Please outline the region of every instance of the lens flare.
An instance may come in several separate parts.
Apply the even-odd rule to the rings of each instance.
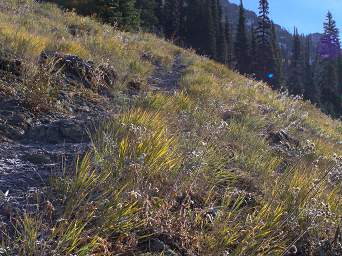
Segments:
[[[270,79],[274,78],[274,74],[272,73],[268,73],[267,76],[268,79]]]

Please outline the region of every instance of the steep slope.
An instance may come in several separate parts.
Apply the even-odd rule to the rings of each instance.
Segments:
[[[66,13],[49,4],[39,4],[32,0],[14,1],[0,2],[0,191],[0,255],[274,255],[338,255],[342,254],[340,220],[342,215],[341,192],[342,170],[342,122],[331,119],[307,102],[272,91],[267,85],[241,76],[221,65],[157,38],[151,34],[121,32],[87,17],[80,17],[73,13]]]

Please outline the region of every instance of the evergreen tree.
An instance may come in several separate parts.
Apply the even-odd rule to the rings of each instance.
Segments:
[[[277,38],[276,33],[275,25],[272,23],[271,27],[272,35],[271,40],[272,52],[274,61],[273,70],[271,71],[274,75],[272,83],[274,88],[279,89],[282,87],[283,81],[283,71],[282,58]]]
[[[206,27],[206,21],[204,11],[205,9],[203,5],[202,0],[193,0],[189,1],[186,9],[186,27],[187,35],[184,39],[187,47],[191,47],[197,50],[200,54],[205,54],[204,47],[205,49],[205,36],[206,36],[204,28]]]
[[[320,92],[319,89],[314,81],[313,76],[314,76],[313,72],[313,68],[311,62],[312,62],[311,57],[312,47],[311,36],[307,36],[305,39],[304,54],[303,52],[304,58],[304,69],[303,78],[304,94],[304,98],[314,103],[319,103],[320,96]]]
[[[324,33],[320,42],[318,50],[318,54],[319,76],[317,80],[319,87],[321,91],[321,98],[320,100],[322,108],[328,113],[336,116],[340,112],[340,108],[341,102],[340,103],[341,96],[339,95],[338,82],[337,65],[337,61],[340,56],[340,48],[339,31],[333,18],[331,13],[328,12],[324,26]]]
[[[137,30],[140,24],[140,20],[139,13],[135,6],[136,5],[135,0],[119,0],[119,10],[122,14],[118,17],[122,19],[118,20],[119,27],[120,27],[126,30]],[[110,2],[118,2],[114,0],[113,0]]]
[[[298,33],[298,31],[295,27],[293,37],[293,47],[292,52],[291,61],[289,69],[289,75],[288,84],[289,92],[294,95],[299,95],[303,94],[304,90],[303,79],[303,61],[302,63],[303,58],[301,50],[302,50],[300,37]]]
[[[216,57],[216,44],[217,46],[216,39],[216,22],[215,15],[216,17],[215,11],[216,1],[210,0],[206,0],[206,5],[207,15],[206,13],[207,19],[207,23],[205,28],[206,30],[206,38],[205,36],[207,43],[205,49],[206,53],[209,57],[214,58]]]
[[[61,0],[49,0],[50,2],[54,2],[68,9],[74,9],[78,13],[84,15],[94,15],[104,22],[118,27],[124,30],[138,30],[140,23],[139,11],[136,7],[136,0],[81,0],[77,1]]]
[[[324,24],[324,33],[321,39],[320,44],[318,49],[318,53],[321,59],[325,59],[336,60],[340,55],[340,46],[339,31],[336,25],[336,23],[332,16],[331,12],[328,12],[326,17],[326,21]]]
[[[257,46],[255,32],[254,26],[252,26],[251,29],[251,41],[250,45],[251,45],[249,54],[250,58],[249,73],[255,75],[257,70]]]
[[[337,102],[338,102],[337,107],[337,115],[338,117],[342,117],[342,56],[340,56],[337,63],[338,80],[338,84],[337,93],[338,97]]]
[[[122,20],[122,12],[120,8],[120,4],[119,0],[98,0],[96,6],[96,16],[101,18],[102,21],[109,23],[113,25],[119,25],[119,24]]]
[[[229,19],[229,18],[226,14],[225,21],[225,31],[226,37],[225,35],[227,42],[227,56],[225,64],[229,66],[231,66],[233,57],[232,42],[233,41],[232,38],[231,27]]]
[[[135,6],[135,0],[95,0],[95,7],[93,10],[98,17],[104,22],[117,26],[121,29],[128,30],[135,30],[139,28],[140,20],[139,13]]]
[[[165,23],[164,18],[164,0],[155,0],[156,4],[155,5],[155,15],[158,21],[157,27],[158,31],[159,32],[163,33],[163,24]]]
[[[156,32],[158,27],[159,21],[157,14],[158,9],[158,5],[159,3],[154,0],[137,0],[136,4],[138,9],[140,13],[141,25],[145,30]]]
[[[256,29],[256,46],[257,51],[256,52],[257,62],[256,77],[261,80],[263,80],[272,84],[274,75],[272,72],[274,65],[274,59],[271,40],[272,35],[271,26],[271,21],[269,17],[269,5],[267,0],[259,0],[259,7],[258,26]]]
[[[215,46],[213,58],[216,60],[218,60],[218,43],[220,35],[220,7],[219,0],[211,0],[212,9],[213,25],[214,36],[214,40],[215,41],[211,42],[216,44]]]
[[[80,1],[60,0],[47,0],[47,1],[55,3],[65,8],[70,10],[74,10],[78,13],[82,15],[89,15],[96,14],[95,10],[96,8],[96,0],[86,0]]]
[[[217,53],[218,61],[219,61],[224,64],[228,62],[228,46],[226,29],[225,22],[225,17],[223,20],[222,8],[219,8],[219,27],[217,43]]]
[[[242,0],[240,0],[239,16],[239,20],[236,32],[236,37],[234,46],[234,50],[236,62],[236,67],[238,71],[242,74],[247,74],[249,71],[249,63],[250,63],[248,51],[249,51],[248,42],[245,29],[245,11],[244,9]]]
[[[164,24],[163,22],[164,31],[166,38],[170,39],[174,41],[179,42],[180,37],[181,25],[182,16],[181,18],[182,10],[181,11],[182,6],[182,0],[165,0],[164,7],[163,6]]]
[[[331,115],[336,115],[338,111],[337,106],[338,108],[338,100],[339,96],[337,93],[337,83],[338,81],[336,64],[332,61],[325,59],[320,62],[319,67],[319,72],[317,72],[318,78],[317,76],[318,85],[321,91],[321,99],[320,97],[321,108],[328,113],[333,114]]]

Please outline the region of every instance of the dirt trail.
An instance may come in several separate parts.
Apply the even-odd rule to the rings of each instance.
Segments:
[[[179,54],[175,56],[171,69],[172,70],[167,70],[165,67],[158,63],[155,64],[155,70],[153,74],[148,81],[153,90],[158,91],[173,91],[179,89],[179,86],[180,80],[187,66],[182,63],[182,58],[180,54]]]

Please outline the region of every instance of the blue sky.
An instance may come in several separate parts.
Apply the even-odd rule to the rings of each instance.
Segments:
[[[331,11],[341,32],[342,30],[342,0],[269,0],[271,17],[277,24],[281,25],[290,31],[293,31],[293,27],[296,26],[300,32],[305,34],[317,32],[322,32],[323,23],[326,14],[329,9]],[[246,9],[257,11],[259,0],[243,0]],[[230,2],[239,3],[241,0],[230,0]]]

